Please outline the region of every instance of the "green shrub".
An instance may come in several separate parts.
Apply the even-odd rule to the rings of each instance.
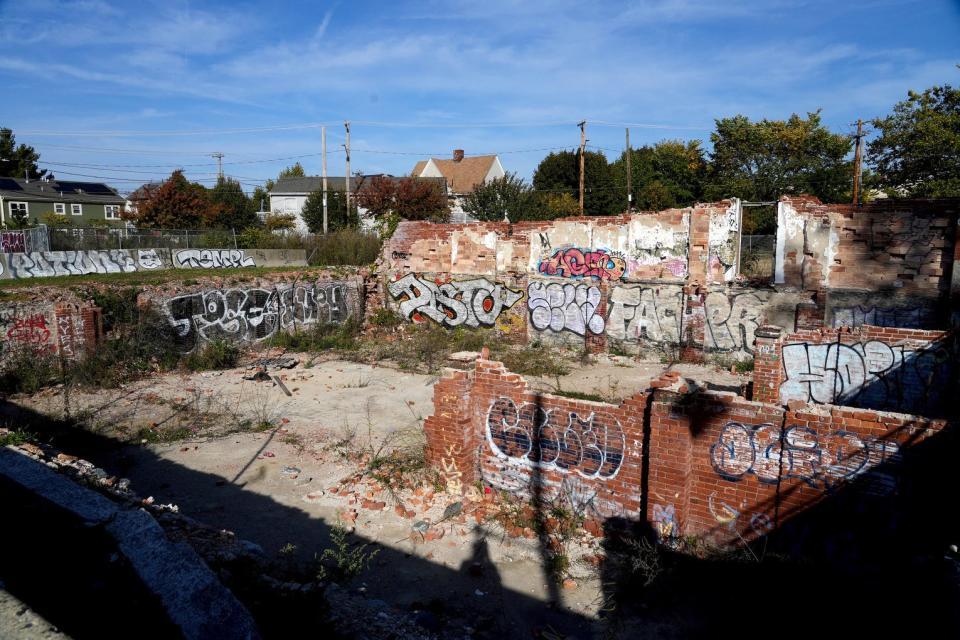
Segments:
[[[236,365],[240,355],[240,349],[232,342],[225,340],[215,340],[205,344],[202,348],[197,349],[187,356],[184,363],[189,370],[196,371],[232,368]]]
[[[292,352],[316,352],[330,350],[351,351],[358,348],[357,337],[359,333],[360,326],[358,321],[351,319],[341,325],[321,323],[309,325],[298,331],[292,333],[284,332],[279,332],[268,341],[269,346],[282,348]]]
[[[372,325],[385,328],[394,327],[402,323],[404,319],[388,308],[382,307],[376,310],[371,317],[370,321]]]
[[[350,228],[330,233],[325,236],[321,234],[301,234],[293,232],[276,233],[263,229],[249,228],[237,236],[238,247],[246,248],[269,249],[305,249],[310,266],[370,265],[377,260],[382,244],[376,234],[363,232]]]
[[[0,391],[12,393],[21,393],[32,394],[47,386],[57,383],[61,378],[59,361],[56,356],[48,352],[36,351],[27,347],[21,347],[5,352],[0,367]]]

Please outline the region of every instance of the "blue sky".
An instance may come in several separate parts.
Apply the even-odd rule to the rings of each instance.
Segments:
[[[615,158],[623,148],[623,123],[630,123],[634,146],[667,138],[708,138],[715,118],[743,113],[753,118],[779,119],[820,108],[829,127],[847,133],[852,122],[884,114],[910,90],[960,81],[960,2],[927,0],[913,2],[874,0],[807,1],[675,0],[595,3],[485,0],[397,2],[180,2],[26,1],[0,2],[0,82],[4,88],[0,125],[13,128],[19,141],[33,145],[60,178],[95,176],[123,190],[182,166],[189,177],[210,183],[216,169],[210,151],[223,151],[226,173],[239,177],[247,189],[295,161],[270,159],[320,153],[320,129],[310,127],[245,132],[241,130],[328,123],[329,173],[343,174],[343,119],[352,120],[352,169],[406,175],[421,156],[448,156],[455,147],[468,153],[499,152],[506,168],[528,178],[547,149],[574,148],[578,142],[577,120],[587,119],[589,143]],[[320,174],[319,155],[300,158],[309,173]]]

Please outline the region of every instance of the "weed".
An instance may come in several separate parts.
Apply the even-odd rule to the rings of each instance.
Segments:
[[[379,553],[379,549],[367,551],[369,543],[360,545],[352,544],[348,539],[348,531],[339,525],[332,525],[330,533],[332,546],[323,550],[318,560],[318,566],[317,575],[319,580],[328,580],[339,583],[348,583],[366,569],[375,556]]]
[[[299,454],[305,450],[305,443],[303,438],[300,434],[292,433],[286,433],[281,437],[280,441],[295,448]]]
[[[754,371],[754,360],[755,359],[751,358],[746,360],[740,360],[734,365],[737,372],[743,374]]]
[[[240,349],[232,342],[225,340],[214,340],[207,343],[201,348],[194,351],[188,355],[184,362],[185,367],[192,371],[227,369],[236,366],[240,356]]]
[[[308,325],[293,333],[283,332],[278,333],[268,341],[267,346],[278,347],[290,352],[318,352],[332,349],[346,351],[351,351],[357,348],[356,338],[359,332],[360,326],[358,321],[352,319],[340,325],[323,323]]]
[[[661,554],[658,545],[645,538],[637,540],[628,540],[627,545],[627,551],[628,569],[631,574],[639,576],[643,579],[643,586],[650,586],[659,576],[663,570]]]
[[[16,348],[6,353],[0,373],[0,390],[11,393],[21,393],[34,394],[42,388],[56,383],[61,379],[59,362],[56,357],[48,352],[36,351],[25,346]]]
[[[552,392],[555,395],[557,395],[577,399],[598,402],[606,402],[605,398],[597,394],[586,393],[582,392],[558,389]]]
[[[376,310],[372,315],[369,322],[374,326],[388,328],[394,327],[402,323],[404,319],[391,310],[383,307]]]
[[[9,445],[19,445],[30,441],[34,438],[31,433],[25,430],[19,429],[15,430],[0,430],[3,431],[0,435],[0,448]]]

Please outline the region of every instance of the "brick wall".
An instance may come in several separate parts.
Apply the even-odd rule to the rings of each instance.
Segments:
[[[663,540],[675,540],[683,536],[698,536],[723,544],[753,539],[775,532],[821,503],[842,494],[855,505],[877,500],[882,512],[891,511],[882,501],[909,488],[902,480],[913,449],[946,428],[947,422],[905,414],[836,406],[817,406],[793,401],[787,406],[748,400],[735,394],[702,390],[671,372],[652,383],[651,388],[614,405],[531,392],[521,376],[506,371],[501,363],[480,358],[472,371],[448,372],[435,387],[435,414],[426,420],[427,458],[458,490],[477,480],[525,499],[562,500],[592,522],[614,517],[645,521]],[[763,340],[776,340],[764,331]]]
[[[101,309],[90,304],[61,304],[9,303],[0,306],[0,361],[24,350],[37,354],[59,355],[68,359],[77,359],[95,348],[103,336]]]

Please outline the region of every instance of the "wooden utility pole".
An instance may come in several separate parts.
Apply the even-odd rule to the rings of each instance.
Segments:
[[[326,126],[321,126],[322,148],[322,195],[323,217],[323,232],[325,236],[328,231],[327,176],[327,155],[326,132]]]
[[[584,189],[585,167],[585,160],[584,155],[586,138],[585,137],[585,129],[586,121],[581,121],[578,126],[580,127],[581,135],[579,158],[580,162],[579,171],[579,215],[584,216]]]
[[[628,128],[626,128],[626,162],[627,184],[627,212],[629,213],[632,208],[632,181],[631,158],[630,133]]]
[[[853,204],[860,205],[861,174],[862,168],[862,142],[863,138],[862,125],[862,119],[857,119],[857,125],[856,144],[855,151],[854,170],[853,193]]]
[[[350,168],[350,125],[349,121],[345,121],[346,139],[344,147],[346,154],[346,167],[345,190],[346,210],[349,218],[350,213],[350,181],[351,177]]]

